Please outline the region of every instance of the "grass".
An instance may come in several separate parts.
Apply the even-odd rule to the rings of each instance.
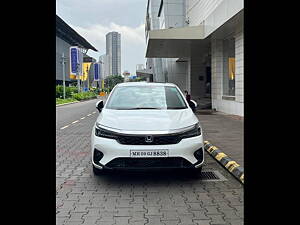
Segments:
[[[56,105],[68,103],[74,102],[78,102],[76,99],[72,98],[68,98],[64,99],[56,98]]]

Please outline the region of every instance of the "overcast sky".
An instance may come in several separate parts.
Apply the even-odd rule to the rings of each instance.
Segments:
[[[99,51],[95,52],[91,50],[88,51],[88,55],[92,56],[98,61],[100,55],[104,55],[106,51],[105,36],[108,32],[115,31],[121,33],[121,72],[128,70],[131,74],[135,74],[136,64],[145,64],[145,49],[146,47],[144,27],[146,11],[147,0],[56,0],[56,13],[70,26],[81,35]]]

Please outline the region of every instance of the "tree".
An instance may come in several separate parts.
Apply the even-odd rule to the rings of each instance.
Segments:
[[[146,81],[146,78],[144,77],[138,77],[134,79],[129,79],[129,82],[135,82]]]
[[[116,84],[117,85],[118,83],[122,83],[124,82],[124,78],[120,75],[109,75],[111,76],[107,76],[105,79],[105,83],[109,89],[110,90],[112,90]]]

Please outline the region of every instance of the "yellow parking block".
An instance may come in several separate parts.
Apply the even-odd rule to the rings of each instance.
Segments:
[[[221,152],[222,153],[219,153],[214,157],[219,161],[223,158],[227,156],[225,153]]]
[[[216,148],[218,147],[212,146],[210,147],[209,147],[207,151],[210,153],[211,153],[219,148]]]
[[[244,183],[244,174],[242,174],[240,178],[241,182]]]
[[[232,165],[228,167],[228,169],[231,173],[236,167],[241,166],[235,162],[232,164],[230,164]]]

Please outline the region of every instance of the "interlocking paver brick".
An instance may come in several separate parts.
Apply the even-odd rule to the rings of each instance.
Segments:
[[[129,224],[129,219],[132,217],[114,217],[116,225],[124,225]]]
[[[221,224],[219,225],[223,224],[221,225],[225,224],[227,225],[228,223],[228,221],[227,223],[222,215],[208,215],[212,221],[210,223],[214,225]]]
[[[130,225],[144,225],[148,222],[147,221],[145,218],[144,220],[138,221],[131,221],[130,219]]]
[[[224,214],[224,218],[227,219],[239,219],[242,217],[240,217],[235,209],[218,209]]]
[[[214,214],[214,215],[218,214],[222,214],[223,213],[219,211],[218,207],[214,206],[206,206],[205,208],[207,212],[205,213],[208,215]]]
[[[113,225],[120,224],[143,225],[148,224],[161,225],[193,225],[231,224],[232,225],[243,224],[243,186],[230,175],[226,177],[228,181],[216,182],[210,182],[188,177],[184,174],[162,173],[127,175],[109,174],[105,176],[93,176],[90,159],[90,142],[91,128],[95,121],[97,114],[93,115],[63,130],[57,128],[56,153],[56,220],[58,225],[77,224]],[[205,169],[219,170],[222,174],[227,173],[215,160],[205,153],[206,164]]]
[[[65,218],[69,218],[70,216],[70,210],[59,210],[56,214],[56,218],[61,218],[59,217]]]
[[[243,225],[244,223],[243,219],[226,219],[227,222],[231,225]]]
[[[96,216],[85,215],[88,217],[83,217],[84,219],[84,224],[97,224],[97,220],[98,222],[100,218],[100,216],[94,217]]]
[[[193,222],[197,225],[212,225],[210,224],[211,220],[193,220]]]
[[[209,217],[205,214],[206,212],[206,210],[201,210],[203,211],[192,211],[193,215],[193,219],[200,220],[208,220],[211,218]]]
[[[160,211],[161,207],[151,206],[145,206],[146,210],[147,208],[147,213],[146,211],[145,215],[161,215],[162,217],[163,213],[161,212]]]
[[[81,225],[83,221],[78,221],[72,220],[74,221],[68,221],[63,224],[65,225]]]
[[[163,212],[163,216],[161,217],[161,221],[168,220],[172,220],[179,221],[180,219],[180,218],[177,212],[175,211],[161,211]]]
[[[173,221],[175,220],[167,221],[166,220],[161,222],[165,225],[178,225],[181,223],[178,221]]]
[[[186,214],[184,215],[180,215],[180,221],[179,225],[194,225],[193,218],[193,214]]]
[[[203,206],[199,203],[187,203],[188,206],[189,204],[190,210],[199,210],[203,209]]]

